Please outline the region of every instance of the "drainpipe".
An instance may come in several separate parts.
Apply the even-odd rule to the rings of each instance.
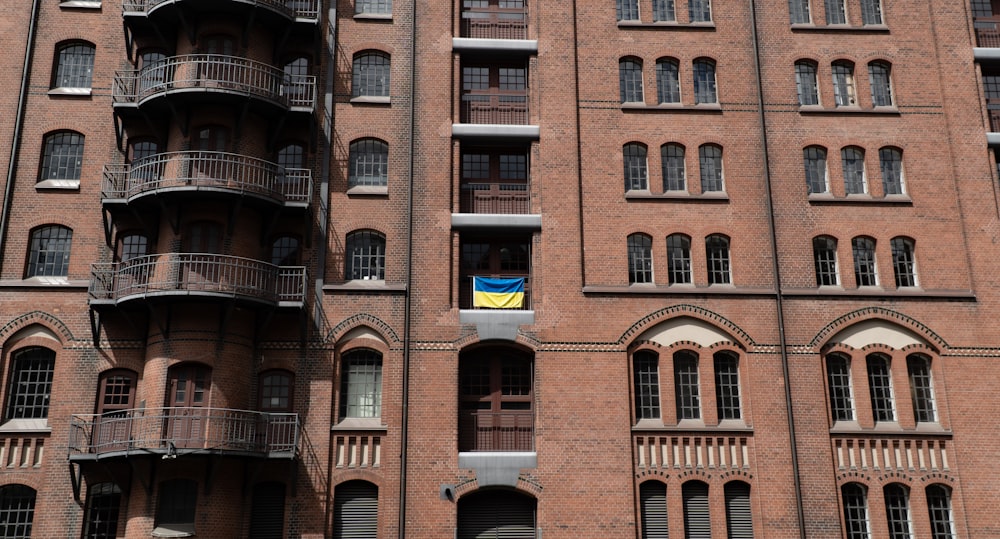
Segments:
[[[322,137],[320,151],[322,156],[319,191],[319,238],[317,242],[317,273],[315,277],[314,292],[315,297],[314,318],[320,328],[326,327],[321,323],[326,319],[322,305],[328,241],[329,213],[329,178],[331,163],[334,110],[333,90],[336,55],[336,8],[329,8],[327,16],[328,31],[327,40],[328,58],[324,80],[323,109],[324,116],[321,120]],[[329,481],[333,470],[334,450],[333,444],[329,443],[328,459],[328,480],[325,504],[324,527],[326,536],[330,536],[332,486]],[[331,406],[329,425],[335,424],[336,419],[333,415],[334,406]],[[329,442],[331,433],[328,425],[325,433]]]
[[[9,161],[7,177],[3,201],[2,214],[0,214],[0,270],[2,270],[3,253],[5,248],[7,231],[12,203],[12,196],[20,150],[20,141],[23,129],[31,66],[33,55],[33,48],[38,19],[40,0],[34,0],[30,17],[22,73],[21,82]]]
[[[800,539],[806,539],[805,523],[794,416],[789,374],[789,361],[786,342],[780,263],[778,249],[769,158],[768,137],[764,106],[765,106],[758,26],[755,0],[750,0],[752,42],[753,42],[759,118],[762,140],[762,155],[765,173],[764,177],[766,192],[766,206],[769,223],[770,240],[772,245],[772,256],[773,278],[776,289],[775,298],[779,337],[779,341],[786,411],[790,438],[790,449],[796,500],[796,508]]]

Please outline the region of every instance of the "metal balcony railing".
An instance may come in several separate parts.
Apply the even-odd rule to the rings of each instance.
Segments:
[[[461,277],[461,284],[459,294],[459,305],[461,309],[479,309],[480,307],[473,307],[473,286],[474,288],[473,280],[474,274],[463,274]],[[522,308],[513,310],[531,310],[531,279],[530,275],[519,274],[515,275],[511,274],[491,274],[481,273],[476,275],[484,277],[507,278],[524,278],[524,298]]]
[[[127,199],[144,194],[204,187],[228,190],[241,194],[253,194],[281,203],[308,205],[311,193],[311,171],[307,169],[284,168],[274,163],[243,155],[221,152],[195,151],[161,153],[138,159],[129,164],[104,165],[102,199]]]
[[[196,89],[213,90],[251,96],[270,101],[289,108],[314,108],[316,88],[315,77],[310,75],[290,75],[275,66],[241,57],[212,54],[191,54],[171,57],[137,70],[124,70],[116,72],[113,89],[113,103],[118,104],[136,104],[150,97],[176,91]]]
[[[466,8],[462,12],[461,36],[468,38],[495,39],[527,39],[527,7],[523,5],[515,8],[502,8],[496,5],[483,8]]]
[[[319,0],[231,0],[235,3],[250,5],[256,7],[263,7],[279,13],[282,13],[293,19],[297,18],[310,19],[318,19],[319,13]],[[175,3],[177,0],[123,0],[123,13],[139,13],[147,15],[158,6],[165,3]],[[202,0],[192,0],[196,2]]]
[[[168,253],[141,256],[122,262],[93,264],[89,294],[91,303],[111,303],[148,296],[181,295],[197,295],[234,297],[278,305],[282,303],[296,305],[305,301],[306,268],[298,266],[278,266],[257,260],[225,255],[201,253]]]
[[[985,48],[1000,48],[1000,30],[998,30],[998,23],[1000,23],[1000,17],[995,16],[990,18],[980,17],[974,17],[974,25],[977,41],[977,46]]]
[[[534,435],[533,414],[532,410],[502,411],[488,411],[479,410],[463,414],[459,427],[459,451],[534,451]]]
[[[461,110],[461,123],[478,124],[528,125],[528,98],[526,90],[515,93],[466,93],[462,95]]]
[[[461,186],[460,212],[464,213],[485,214],[530,214],[530,205],[528,185],[524,183],[466,183]]]
[[[987,109],[989,116],[990,125],[989,132],[1000,132],[1000,98],[986,98],[987,105]]]
[[[170,455],[207,451],[238,452],[293,459],[297,454],[300,426],[298,413],[271,413],[244,410],[192,407],[168,407],[116,411],[103,414],[73,415],[70,422],[69,448],[70,458],[80,455],[97,455],[151,453]]]

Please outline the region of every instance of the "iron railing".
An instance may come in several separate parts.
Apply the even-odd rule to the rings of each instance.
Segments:
[[[466,93],[462,95],[461,108],[461,123],[478,124],[528,125],[528,99],[526,91],[516,93]]]
[[[128,454],[137,452],[173,455],[202,451],[231,451],[294,458],[297,453],[300,426],[298,413],[276,413],[216,408],[186,407],[166,407],[115,411],[99,415],[72,415],[70,423],[69,449],[71,458],[75,455],[104,455],[112,453]]]
[[[986,98],[990,124],[989,132],[1000,132],[1000,98],[992,98],[994,99]]]
[[[472,412],[464,413],[461,419],[459,427],[459,451],[534,451],[534,435],[533,412],[529,410],[505,411],[489,411],[477,410]]]
[[[135,257],[123,262],[93,264],[89,294],[92,303],[113,302],[150,295],[162,295],[199,293],[237,297],[275,304],[301,304],[305,297],[306,269],[300,266],[278,266],[257,260],[227,255],[200,253],[167,253]]]
[[[285,14],[291,18],[318,19],[319,15],[319,0],[233,0],[239,3],[268,8],[274,11]],[[177,0],[123,0],[123,13],[138,13],[147,14],[158,6],[165,3],[173,3]]]
[[[124,70],[116,72],[112,91],[114,104],[136,104],[147,98],[173,91],[195,89],[218,90],[252,96],[274,102],[287,107],[314,109],[316,83],[315,76],[286,74],[283,70],[271,65],[241,57],[212,54],[191,54],[169,57],[138,70]]]
[[[459,307],[462,309],[481,309],[473,305],[474,287],[474,274],[463,274],[461,277],[461,284],[459,292]],[[524,298],[522,308],[513,310],[531,310],[531,279],[530,275],[519,274],[515,275],[511,274],[477,274],[482,277],[501,278],[524,278]]]
[[[460,211],[464,213],[485,214],[526,214],[530,213],[528,185],[524,183],[464,183],[461,187]]]
[[[1000,22],[1000,17],[985,18],[977,16],[974,20],[974,25],[977,41],[977,46],[985,48],[1000,48],[1000,30],[998,30],[998,22]]]
[[[271,162],[243,155],[221,152],[197,151],[161,153],[138,159],[128,164],[115,164],[105,165],[103,174],[102,199],[127,199],[147,193],[176,189],[186,190],[195,187],[208,187],[258,195],[283,203],[309,204],[311,192],[311,173],[309,169],[285,168]]]
[[[515,8],[503,8],[493,5],[486,8],[466,8],[462,12],[461,36],[469,38],[494,39],[527,39],[527,5]]]

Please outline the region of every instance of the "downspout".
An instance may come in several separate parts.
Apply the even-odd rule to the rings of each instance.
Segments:
[[[775,288],[775,301],[776,305],[780,352],[786,410],[790,441],[790,450],[796,501],[797,519],[800,539],[806,539],[805,522],[793,406],[789,374],[789,362],[786,340],[781,276],[773,198],[766,120],[763,81],[755,0],[750,0],[752,40],[754,51],[755,70],[757,85],[758,109],[762,140],[762,155],[764,167],[764,177],[766,192],[766,207],[769,224],[770,239],[772,246],[772,271]]]
[[[320,150],[322,154],[319,193],[319,238],[317,242],[317,270],[314,287],[314,319],[322,329],[325,316],[322,305],[329,231],[329,179],[331,162],[334,110],[333,90],[336,55],[336,42],[337,28],[336,7],[328,8],[327,52],[328,56],[324,81],[323,112],[324,116],[321,120],[322,138]],[[328,475],[325,504],[324,527],[324,536],[331,536],[333,532],[329,529],[331,522],[331,498],[333,491]],[[328,474],[332,474],[334,458],[334,444],[329,443],[327,470]],[[334,407],[330,406],[330,425],[335,425]],[[330,432],[329,427],[326,432],[329,441]]]
[[[6,183],[4,193],[2,212],[0,216],[0,271],[2,271],[3,254],[5,250],[6,238],[12,203],[12,196],[17,170],[17,164],[19,159],[20,143],[23,128],[33,52],[33,48],[38,20],[38,15],[40,0],[34,0],[32,6],[28,29],[19,96],[13,134]]]
[[[417,0],[412,0],[410,39],[410,89],[409,150],[407,202],[407,264],[404,297],[403,343],[402,387],[401,392],[401,435],[398,531],[398,539],[406,539],[406,507],[408,444],[409,402],[411,328],[413,260],[414,198],[415,137],[416,107],[416,22],[418,14]]]

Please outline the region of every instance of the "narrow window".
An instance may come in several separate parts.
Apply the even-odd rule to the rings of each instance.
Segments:
[[[925,489],[932,535],[932,539],[954,539],[956,536],[954,529],[953,518],[951,506],[951,491],[946,486],[936,485],[930,485]]]
[[[690,22],[712,22],[711,5],[710,0],[688,0]]]
[[[819,98],[817,76],[817,65],[809,61],[799,61],[795,63],[796,86],[800,105],[804,106],[815,105],[819,105]],[[794,2],[798,0],[790,0]]]
[[[623,58],[619,63],[620,101],[623,103],[644,103],[644,96],[642,78],[642,61],[636,58]]]
[[[84,136],[75,132],[59,132],[45,137],[43,148],[42,163],[38,181],[53,180],[72,180],[79,181],[81,176],[82,160],[84,149]]]
[[[872,354],[867,357],[867,369],[870,395],[873,415],[875,422],[895,422],[894,398],[891,379],[889,358],[879,354]]]
[[[841,24],[846,24],[846,15],[845,11],[844,0],[824,0],[826,15],[826,22],[828,25]]]
[[[651,254],[652,241],[651,237],[643,234],[633,234],[628,237],[627,245],[628,249],[629,279],[630,284],[643,283],[653,283],[653,278],[652,253]]]
[[[341,405],[340,418],[381,418],[382,386],[382,356],[377,352],[370,350],[360,350],[344,354],[342,364],[341,395],[340,401]]]
[[[724,190],[722,156],[722,148],[719,146],[707,144],[699,147],[699,159],[701,183],[702,192],[716,192]]]
[[[881,0],[861,0],[862,20],[864,25],[879,25],[883,24],[882,13]]]
[[[386,186],[388,175],[388,144],[383,141],[372,138],[366,138],[351,142],[349,152],[349,168],[348,183],[349,187],[364,186]]]
[[[623,159],[625,187],[626,191],[637,190],[648,190],[648,179],[647,150],[644,145],[637,143],[629,143],[623,146]]]
[[[873,106],[878,107],[889,107],[893,105],[893,98],[890,72],[891,74],[891,65],[885,62],[872,62],[868,64],[869,76],[869,80],[871,89]]]
[[[294,378],[290,372],[281,370],[270,370],[260,374],[259,381],[258,411],[276,413],[287,413],[293,410],[293,398]]]
[[[750,497],[750,485],[741,481],[732,481],[725,484],[724,491],[725,496],[727,531],[727,539],[754,539]]]
[[[195,520],[197,504],[198,486],[196,481],[183,479],[173,479],[162,482],[159,487],[155,520],[155,528],[152,535],[162,537],[183,537],[195,535]]]
[[[789,0],[789,4],[790,22],[793,24],[807,24],[811,23],[811,19],[809,5],[809,0]]]
[[[121,489],[114,483],[107,482],[95,484],[89,488],[86,501],[86,519],[84,523],[83,539],[115,539],[117,535],[121,498]]]
[[[855,483],[849,483],[842,486],[842,491],[844,518],[847,535],[847,539],[870,539],[867,502],[865,488],[859,484]]]
[[[378,51],[366,51],[355,55],[353,62],[352,97],[388,97],[390,93],[390,56]]]
[[[852,244],[856,285],[860,287],[867,286],[877,286],[878,284],[875,255],[875,243],[874,239],[867,237],[857,237],[852,240]]]
[[[0,487],[0,537],[16,539],[27,539],[31,537],[32,533],[33,514],[35,509],[36,491],[24,485],[16,484],[11,484]]]
[[[810,194],[818,194],[828,192],[826,157],[826,149],[818,146],[809,146],[803,150],[806,183]]]
[[[846,194],[863,194],[867,192],[864,162],[864,151],[860,148],[851,146],[842,149],[842,167],[844,176],[845,190]]]
[[[272,243],[271,256],[271,264],[278,266],[295,266],[300,265],[300,242],[296,237],[288,236],[281,236]]]
[[[715,373],[717,416],[719,421],[728,420],[741,420],[740,390],[739,385],[739,360],[735,354],[724,352],[715,353],[713,359]]]
[[[678,420],[701,419],[698,358],[694,353],[686,351],[679,351],[674,354],[674,383],[676,407],[676,416]]]
[[[616,21],[639,21],[639,9],[638,0],[616,0]]]
[[[914,416],[916,422],[932,423],[937,421],[934,395],[931,376],[930,359],[921,355],[914,354],[907,357],[907,365]]]
[[[832,417],[834,421],[854,421],[854,409],[851,385],[850,362],[846,356],[838,355],[831,355],[826,358],[827,376]]]
[[[392,0],[357,0],[355,4],[355,14],[374,14],[391,15],[392,11]]]
[[[638,351],[633,356],[633,366],[636,420],[649,419],[657,419],[661,418],[658,371],[658,355],[650,351]]]
[[[687,481],[682,486],[682,494],[684,513],[684,519],[685,539],[712,539],[708,494],[710,489],[706,483],[699,481]]]
[[[896,195],[904,193],[904,188],[902,158],[902,153],[898,148],[887,147],[879,150],[880,167],[883,183],[884,195]]]
[[[673,59],[666,58],[657,60],[656,67],[657,99],[658,103],[681,103],[679,77],[679,65],[677,61]]]
[[[652,0],[653,14],[653,19],[655,22],[676,21],[675,6],[675,0]]]
[[[716,84],[716,66],[713,61],[706,59],[699,59],[694,61],[693,65],[694,79],[695,104],[718,103]]]
[[[28,278],[38,276],[68,276],[68,271],[73,231],[69,228],[57,225],[48,225],[33,230],[31,235],[28,260],[25,277]]]
[[[340,538],[374,538],[378,536],[378,487],[366,481],[358,480],[352,480],[337,485],[334,492],[334,513],[333,536]]]
[[[385,276],[386,241],[384,236],[377,232],[369,230],[353,232],[347,236],[345,254],[345,280],[383,280]]]
[[[835,286],[839,285],[839,274],[837,266],[837,254],[836,256],[837,243],[835,239],[827,236],[820,236],[813,239],[814,262],[816,275],[817,286]]]
[[[55,352],[46,348],[32,347],[15,352],[12,359],[9,378],[7,407],[4,419],[45,419],[48,415],[55,360]]]
[[[973,16],[977,18],[984,17],[992,17],[993,13],[991,2],[991,0],[972,0],[971,2],[972,12]]]
[[[692,281],[690,248],[691,244],[690,237],[682,234],[674,234],[667,237],[667,247],[669,284],[690,284]]]
[[[641,539],[668,539],[668,527],[666,502],[666,485],[658,481],[647,481],[640,484],[640,506],[642,529]]]
[[[92,84],[93,67],[95,56],[95,46],[88,43],[77,43],[65,44],[58,49],[56,71],[52,85],[53,88],[91,88]]]
[[[837,107],[846,106],[852,106],[856,104],[855,90],[853,73],[854,67],[852,63],[848,62],[836,62],[832,64],[832,74],[834,89],[835,103]]]
[[[912,539],[913,537],[909,505],[909,490],[904,486],[897,483],[892,483],[884,487],[883,491],[889,535],[889,539]]]
[[[709,284],[727,284],[731,283],[730,261],[730,252],[729,239],[721,235],[713,235],[706,238],[706,256],[708,267],[708,280]]]
[[[914,251],[914,240],[902,237],[897,237],[892,239],[890,243],[891,247],[895,280],[897,288],[917,286]]]
[[[665,192],[674,191],[686,191],[686,177],[685,150],[684,146],[678,144],[670,143],[661,146],[661,157],[663,180],[663,189]]]

